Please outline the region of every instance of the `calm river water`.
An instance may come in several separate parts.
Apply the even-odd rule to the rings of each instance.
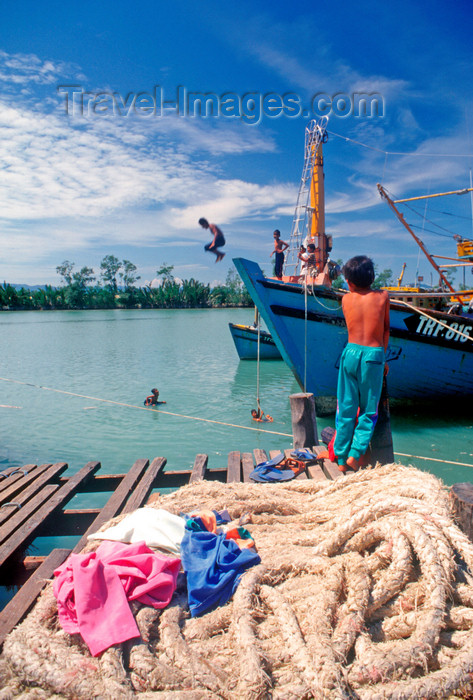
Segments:
[[[228,327],[228,322],[251,323],[251,309],[220,309],[216,310],[125,310],[26,312],[5,312],[0,315],[0,427],[0,467],[65,460],[75,472],[89,460],[101,460],[103,472],[125,472],[138,457],[165,456],[172,469],[189,468],[198,452],[208,453],[211,468],[223,465],[230,450],[250,451],[254,448],[273,449],[288,447],[288,437],[194,420],[179,415],[203,418],[255,429],[249,413],[256,404],[256,362],[239,361]],[[446,412],[440,404],[428,411],[396,406],[391,415],[395,452],[473,464],[473,414],[464,410]],[[262,408],[274,417],[274,423],[266,428],[283,433],[292,433],[288,395],[300,390],[291,373],[282,361],[261,362],[260,393]],[[399,456],[399,460],[433,472],[449,483],[473,479],[473,468]],[[155,385],[166,403],[161,409],[178,415],[143,410],[143,399]],[[334,421],[330,418],[319,419],[319,430]],[[128,405],[109,404],[97,399],[106,399]],[[91,398],[76,397],[74,392]]]
[[[222,309],[214,310],[128,310],[25,312],[0,312],[0,468],[66,460],[72,473],[91,460],[100,460],[104,473],[126,472],[137,458],[165,456],[171,469],[189,469],[197,453],[208,453],[210,467],[225,466],[228,451],[250,451],[257,446],[267,450],[289,447],[290,438],[256,430],[249,411],[256,405],[256,362],[239,361],[228,327],[229,322],[250,323],[254,314],[251,309]],[[433,472],[448,484],[473,480],[473,419],[471,411],[446,411],[440,403],[427,411],[396,406],[391,415],[395,452],[418,456],[398,460]],[[266,429],[291,434],[289,395],[300,390],[291,373],[282,360],[261,362],[260,395],[262,408],[275,419]],[[156,385],[167,405],[160,407],[179,416],[143,409],[143,399]],[[49,552],[51,542],[35,541],[34,554]],[[180,417],[191,416],[242,426],[250,430]],[[77,507],[91,505],[91,497],[78,496],[74,502]],[[426,460],[417,457],[468,463],[471,467]],[[73,546],[76,538],[63,538],[54,546]],[[332,418],[318,419],[319,430],[334,423]],[[103,402],[98,399],[106,399],[127,405]]]

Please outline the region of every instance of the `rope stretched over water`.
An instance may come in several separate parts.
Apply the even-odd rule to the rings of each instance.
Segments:
[[[3,381],[32,387],[56,393],[83,398],[94,401],[102,402],[145,411],[157,412],[176,417],[205,422],[241,429],[279,435],[292,438],[291,434],[270,430],[263,430],[259,428],[238,425],[216,420],[176,413],[164,410],[130,404],[113,400],[106,399],[58,389],[23,381],[0,377],[0,381]]]
[[[278,435],[293,438],[292,434],[271,430],[265,430],[255,427],[244,426],[216,420],[193,416],[142,406],[96,397],[35,384],[34,383],[0,377],[0,381],[22,385],[62,394],[120,406],[139,410],[157,412],[176,417],[205,422],[246,430]],[[427,461],[431,461],[458,466],[465,466],[473,468],[473,464],[422,456],[393,452],[397,456],[404,456]],[[21,408],[16,406],[10,408]]]

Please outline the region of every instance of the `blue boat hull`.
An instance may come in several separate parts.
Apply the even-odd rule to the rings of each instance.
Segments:
[[[229,327],[240,359],[256,360],[258,352],[258,330],[252,327],[237,324],[229,323]],[[281,355],[269,332],[260,330],[260,359],[282,359]]]
[[[326,287],[310,287],[306,296],[303,285],[282,282],[265,278],[257,263],[235,258],[234,262],[243,281],[284,359],[292,370],[301,387],[319,397],[336,395],[336,390],[340,357],[347,342],[347,331],[341,307],[341,296]],[[389,393],[392,398],[405,399],[430,399],[440,397],[468,397],[473,395],[473,342],[459,335],[459,331],[473,338],[473,320],[429,310],[430,319],[392,301],[390,315],[391,328],[387,357],[389,368]],[[438,321],[447,324],[449,328],[444,328]]]

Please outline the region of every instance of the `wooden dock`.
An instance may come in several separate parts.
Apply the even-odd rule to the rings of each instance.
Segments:
[[[192,469],[178,470],[166,470],[167,460],[163,457],[156,457],[151,463],[146,459],[138,459],[126,474],[100,474],[100,462],[89,462],[73,476],[64,476],[68,463],[29,465],[19,468],[11,468],[0,472],[0,580],[3,585],[22,586],[0,613],[0,649],[6,636],[28,612],[57,567],[64,562],[71,552],[80,553],[87,541],[87,535],[96,531],[106,522],[117,515],[131,512],[147,503],[152,493],[164,488],[173,489],[205,479],[226,482],[250,482],[249,475],[256,465],[268,459],[266,452],[256,448],[252,453],[229,452],[225,467],[209,468],[207,454],[197,454]],[[73,549],[55,548],[46,556],[28,556],[27,549],[37,537],[54,537],[59,536],[77,536],[78,540]],[[309,465],[296,479],[332,480],[342,476],[336,465],[327,459]],[[102,508],[70,508],[70,500],[78,494],[89,494],[110,491],[110,496]],[[313,448],[314,453],[320,453],[326,447],[318,446]],[[280,450],[269,452],[269,458],[276,456]],[[288,448],[285,453],[288,457],[292,450]]]

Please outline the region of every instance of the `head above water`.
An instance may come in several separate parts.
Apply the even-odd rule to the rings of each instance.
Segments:
[[[198,222],[200,226],[201,226],[206,229],[209,228],[209,223],[204,217],[200,218]]]
[[[157,388],[153,388],[151,391],[151,393],[155,395],[159,395],[159,390]]]
[[[362,255],[360,256],[356,256],[347,261],[343,268],[343,273],[347,281],[357,287],[364,289],[369,288],[375,279],[374,265],[371,259],[366,256]]]

